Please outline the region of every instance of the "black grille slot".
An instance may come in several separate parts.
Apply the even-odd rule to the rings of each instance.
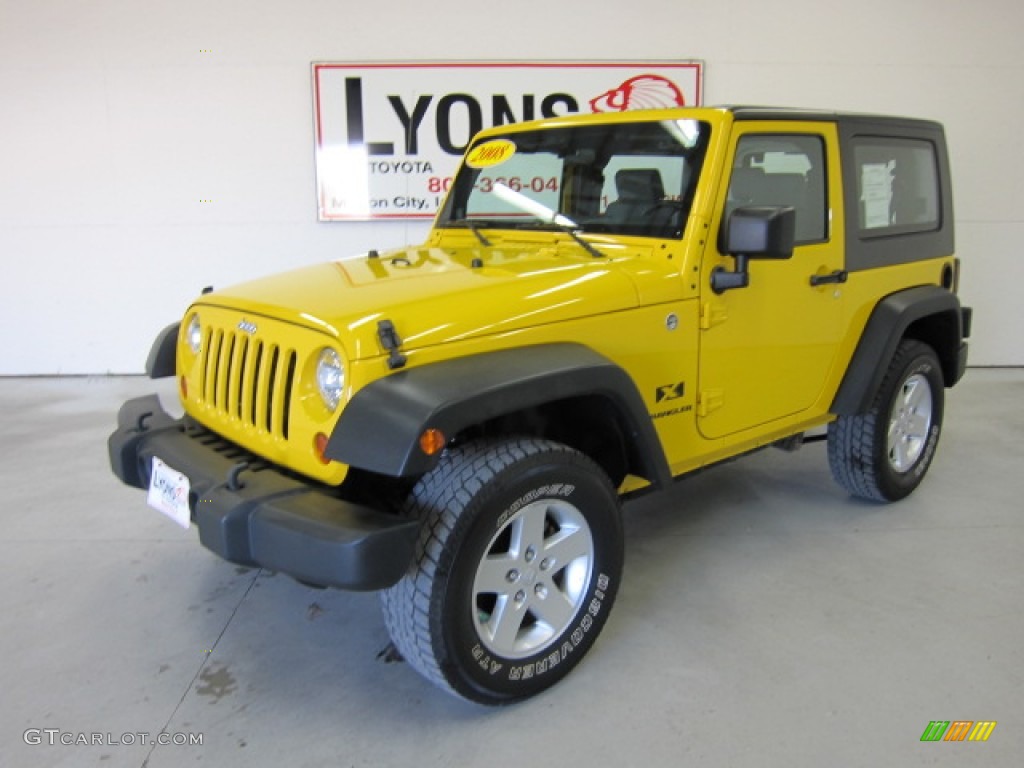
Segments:
[[[284,405],[282,420],[282,435],[286,440],[289,436],[289,419],[292,390],[295,374],[297,355],[292,351],[287,354],[287,366],[283,401]]]

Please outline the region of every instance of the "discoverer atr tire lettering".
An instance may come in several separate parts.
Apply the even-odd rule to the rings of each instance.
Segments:
[[[420,517],[422,529],[414,560],[404,579],[381,595],[385,620],[397,649],[422,675],[458,696],[488,704],[507,703],[533,695],[562,679],[590,649],[605,622],[617,592],[623,561],[623,540],[618,497],[606,476],[590,459],[563,445],[543,440],[525,439],[474,443],[449,451],[435,470],[421,479],[411,494],[407,511]]]
[[[840,417],[828,427],[828,452],[831,471],[836,481],[854,495],[874,501],[895,501],[906,497],[920,484],[930,465],[940,437],[944,402],[944,388],[940,364],[932,348],[920,341],[905,339],[899,345],[867,413]]]

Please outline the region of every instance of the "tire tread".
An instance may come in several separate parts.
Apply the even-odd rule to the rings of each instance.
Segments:
[[[397,584],[381,593],[382,608],[386,626],[398,651],[420,674],[442,689],[456,696],[463,696],[444,673],[443,662],[434,646],[431,619],[433,589],[443,565],[443,553],[449,540],[456,531],[460,513],[491,480],[508,467],[532,455],[547,452],[577,453],[564,445],[540,439],[521,439],[501,442],[477,441],[446,452],[435,469],[419,480],[407,501],[405,513],[422,521],[411,570]]]
[[[929,345],[913,339],[904,339],[899,344],[867,412],[846,416],[840,416],[828,426],[828,457],[830,469],[835,481],[852,495],[871,501],[886,502],[900,498],[887,491],[880,473],[878,441],[885,438],[878,430],[885,431],[892,391],[912,361],[917,357],[929,356],[935,360],[935,354]],[[938,410],[938,419],[941,420],[941,404]]]

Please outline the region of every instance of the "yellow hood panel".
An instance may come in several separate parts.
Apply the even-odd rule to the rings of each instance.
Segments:
[[[637,279],[652,272],[649,268],[636,270],[637,250],[598,260],[572,241],[545,245],[480,248],[411,248],[386,252],[375,258],[362,257],[307,267],[245,283],[204,296],[197,303],[222,306],[250,314],[267,316],[323,331],[339,339],[352,360],[384,354],[377,337],[377,321],[390,319],[407,350],[598,314],[624,310],[639,305]]]

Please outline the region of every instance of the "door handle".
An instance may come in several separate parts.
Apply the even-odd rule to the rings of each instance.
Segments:
[[[810,286],[815,287],[827,284],[838,283],[845,283],[848,278],[848,272],[845,270],[836,270],[828,274],[822,275],[816,274],[809,277]]]

